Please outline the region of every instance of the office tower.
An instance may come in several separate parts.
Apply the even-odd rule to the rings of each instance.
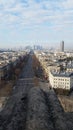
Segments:
[[[63,52],[64,52],[64,41],[62,41],[60,45],[60,51]]]

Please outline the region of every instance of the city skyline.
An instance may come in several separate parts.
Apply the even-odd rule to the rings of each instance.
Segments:
[[[4,0],[0,0],[0,39],[0,47],[9,47],[33,45],[35,45],[39,44],[43,46],[50,46],[50,47],[54,46],[59,46],[60,43],[63,39],[65,42],[65,46],[67,47],[71,47],[72,49],[73,40],[72,36],[73,32],[73,1],[71,0],[49,0],[17,0],[19,1],[13,0],[8,0],[10,1]]]

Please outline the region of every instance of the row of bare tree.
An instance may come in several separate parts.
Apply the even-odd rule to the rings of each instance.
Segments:
[[[11,61],[9,69],[7,72],[6,76],[1,79],[0,82],[0,86],[4,87],[3,86],[7,83],[5,82],[11,81],[9,80],[16,81],[17,80],[22,70],[28,59],[28,55],[26,55],[22,58],[23,57],[19,57],[19,63],[18,61],[16,65],[14,65]]]

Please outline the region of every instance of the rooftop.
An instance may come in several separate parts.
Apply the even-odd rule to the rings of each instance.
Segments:
[[[61,72],[57,71],[59,72],[53,71],[50,72],[54,75],[52,76],[61,77],[69,77],[73,76],[73,73],[69,72]]]

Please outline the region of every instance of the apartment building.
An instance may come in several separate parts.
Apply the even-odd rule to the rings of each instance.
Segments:
[[[53,88],[59,88],[66,89],[70,90],[73,86],[73,73],[65,72],[67,73],[63,73],[59,72],[61,73],[57,72],[51,71],[49,75],[49,80],[52,87]]]
[[[68,65],[66,71],[69,72],[73,72],[73,65],[69,65],[69,67]]]

